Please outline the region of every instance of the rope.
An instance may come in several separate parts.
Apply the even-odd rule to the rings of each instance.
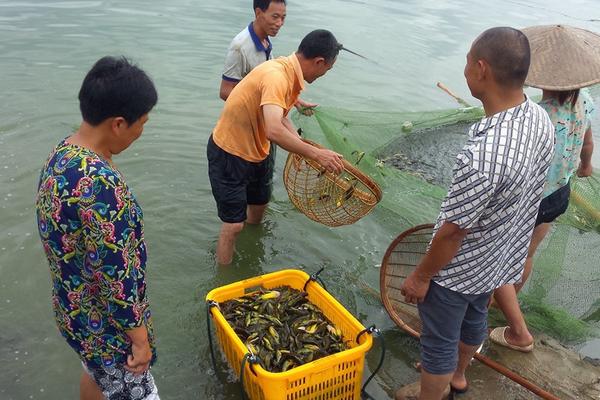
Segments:
[[[211,315],[211,309],[214,307],[219,307],[217,302],[213,300],[207,301],[207,330],[208,336],[209,346],[213,368],[215,372],[215,376],[217,376],[218,372],[214,351],[212,339],[211,324],[210,325]]]
[[[375,334],[380,340],[381,347],[382,349],[380,359],[378,365],[363,385],[361,391],[361,395],[365,398],[375,400],[371,395],[366,392],[366,388],[367,386],[379,371],[383,365],[386,350],[385,346],[385,342],[380,330],[376,328],[375,324],[365,329],[358,334],[356,339],[356,343],[359,343],[360,338],[364,333]]]
[[[303,288],[303,291],[306,292],[306,288],[309,282],[314,281],[318,281],[319,284],[326,290],[327,290],[325,285],[323,281],[318,275],[324,271],[325,267],[323,267],[315,273],[311,275],[310,276],[308,280],[306,282]]]

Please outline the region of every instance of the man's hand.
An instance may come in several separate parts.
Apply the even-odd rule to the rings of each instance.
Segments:
[[[343,156],[331,150],[318,148],[310,144],[304,142],[299,136],[290,120],[284,116],[284,110],[280,106],[269,104],[262,106],[265,124],[265,128],[267,139],[274,142],[289,152],[298,154],[315,161],[330,172],[340,174],[344,168],[342,160]]]
[[[415,272],[413,272],[406,278],[401,288],[401,294],[405,296],[405,302],[415,304],[423,302],[429,288],[430,284],[430,279],[424,279]]]
[[[316,155],[315,160],[328,171],[337,174],[343,173],[344,167],[342,160],[343,156],[342,155],[331,150],[325,149],[316,149]]]
[[[591,163],[586,165],[580,164],[577,171],[577,176],[580,177],[587,177],[591,176],[593,172],[593,168],[591,164]]]
[[[295,104],[295,106],[300,113],[306,116],[312,116],[314,113],[314,108],[318,106],[318,105],[319,104],[306,102],[299,98]]]
[[[149,343],[146,341],[140,344],[132,343],[132,354],[128,355],[127,363],[124,367],[129,371],[137,375],[143,374],[144,372],[148,370],[152,358],[152,354]]]

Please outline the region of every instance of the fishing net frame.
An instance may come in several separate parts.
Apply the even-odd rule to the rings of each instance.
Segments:
[[[414,227],[401,233],[390,245],[384,255],[380,272],[380,287],[381,299],[387,312],[396,324],[414,337],[419,337],[422,327],[416,304],[406,303],[401,292],[401,287],[404,281],[416,267],[421,259],[426,253],[428,245],[433,234],[434,224],[422,224]]]
[[[333,227],[352,224],[369,213],[382,200],[382,192],[378,184],[345,159],[342,159],[344,168],[342,173],[338,175],[328,172],[318,163],[295,153],[289,153],[283,173],[283,180],[290,200],[298,210],[314,221]],[[322,150],[320,145],[304,138],[303,141]]]

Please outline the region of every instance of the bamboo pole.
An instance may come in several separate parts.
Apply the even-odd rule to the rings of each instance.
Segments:
[[[437,87],[439,88],[455,99],[461,106],[466,107],[473,107],[463,99],[458,96],[455,94],[441,82],[437,82]]]

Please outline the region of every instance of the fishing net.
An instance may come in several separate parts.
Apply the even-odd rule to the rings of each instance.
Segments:
[[[283,175],[283,181],[291,201],[300,211],[313,220],[332,227],[351,224],[370,212],[381,199],[381,190],[375,182],[347,161],[343,159],[344,171],[338,175],[327,172],[316,162],[294,153],[289,153]],[[308,140],[304,141],[316,147],[322,147]],[[357,165],[361,160],[363,154],[358,155]]]
[[[411,136],[419,131],[473,121],[481,117],[482,109],[474,108],[427,113],[390,113],[360,112],[331,108],[319,107],[311,118],[294,114],[295,123],[302,128],[304,137],[319,143],[340,153],[351,163],[356,163],[361,156],[360,170],[377,182],[384,194],[376,210],[383,210],[388,213],[393,213],[394,225],[400,228],[431,222],[437,215],[440,203],[447,191],[444,187],[424,180],[422,174],[415,170],[402,170],[394,167],[386,151],[398,136]]]
[[[455,156],[465,142],[468,127],[483,116],[482,108],[477,107],[425,112],[360,112],[320,106],[313,117],[306,117],[294,114],[294,121],[303,131],[305,137],[341,153],[351,162],[356,161],[356,155],[364,153],[359,168],[378,183],[384,196],[373,214],[380,224],[389,228],[396,235],[414,226],[434,222],[450,181]],[[573,178],[572,183],[572,197],[568,211],[555,223],[552,231],[537,251],[533,274],[519,296],[523,311],[532,330],[549,334],[564,343],[572,345],[584,342],[600,333],[600,268],[600,194],[600,175],[596,174],[589,178]],[[600,90],[596,87],[591,90],[592,96],[598,99]],[[501,318],[492,313],[492,318]]]

